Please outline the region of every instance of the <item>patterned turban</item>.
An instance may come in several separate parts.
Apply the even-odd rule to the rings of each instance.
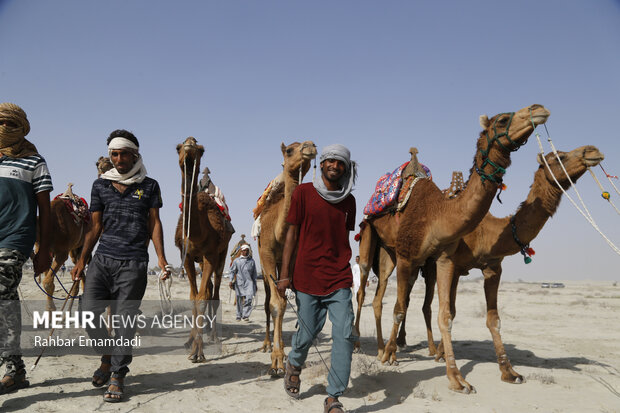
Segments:
[[[30,125],[25,112],[17,105],[10,103],[0,103],[0,120],[9,121],[17,126],[13,127],[5,125],[0,125],[0,153],[6,156],[17,158],[28,156],[37,153],[37,148],[24,137],[30,132]]]

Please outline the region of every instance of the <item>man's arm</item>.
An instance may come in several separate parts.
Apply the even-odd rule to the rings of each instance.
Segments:
[[[151,237],[158,259],[158,266],[163,270],[163,280],[167,279],[170,274],[170,270],[165,267],[168,267],[168,263],[165,256],[163,236],[163,229],[159,214],[159,208],[150,208],[149,213],[149,227],[151,230]]]
[[[88,259],[103,230],[102,219],[102,211],[96,211],[92,213],[90,222],[89,222],[81,254],[72,271],[71,274],[74,281],[82,277]]]
[[[284,298],[286,289],[292,286],[292,282],[293,274],[289,271],[291,263],[291,259],[297,245],[299,233],[299,225],[289,225],[286,236],[285,241],[282,260],[282,270],[280,274],[280,278],[277,283],[277,288],[280,296]],[[264,274],[264,276],[269,276],[272,274]]]
[[[33,267],[36,274],[37,274],[47,271],[50,267],[51,262],[50,249],[51,218],[50,201],[50,191],[43,191],[36,194],[36,199],[39,215],[38,226],[39,224],[39,247],[37,252],[33,259]]]

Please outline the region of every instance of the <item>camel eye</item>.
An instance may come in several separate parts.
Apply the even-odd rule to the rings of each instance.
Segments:
[[[293,148],[287,148],[286,151],[286,153],[289,157],[293,152]]]

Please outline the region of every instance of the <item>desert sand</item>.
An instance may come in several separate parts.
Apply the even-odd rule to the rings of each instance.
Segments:
[[[457,364],[464,376],[476,389],[477,393],[466,395],[449,390],[444,365],[428,356],[421,306],[424,288],[423,278],[415,284],[407,320],[408,348],[398,353],[399,364],[394,367],[377,362],[374,318],[369,296],[362,312],[362,351],[353,355],[352,374],[348,389],[341,401],[349,412],[620,412],[620,283],[593,281],[564,281],[565,288],[542,288],[540,283],[506,282],[500,286],[499,305],[504,345],[516,371],[526,378],[524,384],[509,384],[501,381],[489,332],[486,327],[483,287],[481,279],[463,279],[459,286],[453,335]],[[222,285],[223,342],[221,354],[207,356],[207,363],[192,364],[182,355],[136,356],[126,381],[125,402],[115,404],[102,402],[104,388],[93,388],[90,382],[92,373],[98,365],[98,357],[87,355],[43,356],[35,371],[29,372],[35,357],[25,357],[31,387],[0,397],[0,411],[72,412],[95,411],[141,412],[178,411],[227,412],[322,411],[327,376],[322,357],[328,365],[331,327],[328,321],[309,357],[302,375],[301,400],[293,400],[284,393],[282,380],[268,377],[269,354],[260,351],[264,335],[265,317],[263,308],[264,292],[260,284],[257,304],[249,323],[235,321],[233,302],[228,300],[228,287]],[[395,297],[395,284],[392,280],[384,298],[383,329],[389,333]],[[24,274],[20,292],[25,300],[42,299],[42,295],[28,274]],[[296,318],[289,306],[285,316],[284,337],[288,352]],[[188,299],[188,281],[175,279],[172,288],[173,297]],[[146,298],[160,299],[155,277],[151,276]],[[435,339],[439,341],[440,335],[434,322]],[[437,302],[435,298],[433,318],[437,313]],[[371,283],[368,295],[375,294]]]

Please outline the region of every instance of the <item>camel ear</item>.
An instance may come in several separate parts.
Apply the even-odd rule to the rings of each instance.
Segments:
[[[538,153],[537,156],[537,162],[542,166],[546,165],[544,163],[543,157],[541,153]]]
[[[176,147],[177,154],[178,153],[180,153],[180,151],[182,144],[178,144]]]
[[[479,122],[482,128],[484,129],[488,128],[489,124],[489,119],[487,115],[486,114],[479,116]]]
[[[286,151],[286,146],[282,141],[281,146],[281,150],[283,155],[285,155]]]

